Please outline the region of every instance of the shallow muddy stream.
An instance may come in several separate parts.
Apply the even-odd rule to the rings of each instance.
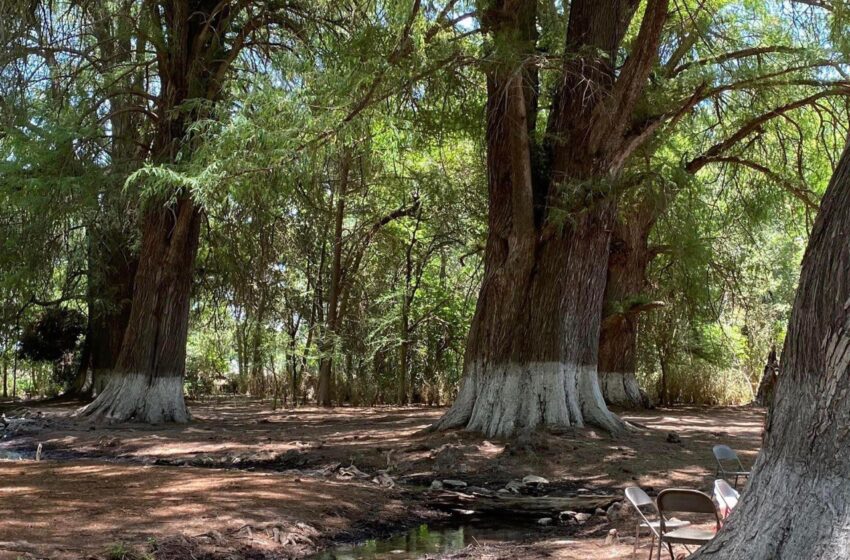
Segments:
[[[472,544],[492,544],[521,541],[542,531],[539,526],[523,522],[514,522],[504,519],[481,521],[464,521],[454,524],[428,526],[424,523],[405,532],[383,539],[373,539],[354,544],[339,545],[309,557],[308,560],[418,560],[438,557],[445,554],[461,550]]]

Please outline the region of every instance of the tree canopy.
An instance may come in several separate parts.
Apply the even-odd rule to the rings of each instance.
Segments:
[[[134,360],[117,363],[138,292],[140,259],[157,226],[167,235],[180,224],[181,200],[189,204],[199,239],[188,269],[186,348],[172,350],[189,392],[236,391],[292,403],[450,403],[459,390],[488,240],[488,122],[488,77],[518,63],[534,95],[527,103],[532,183],[544,184],[543,169],[553,169],[553,112],[565,66],[576,56],[605,61],[622,87],[639,61],[641,72],[617,127],[625,139],[610,162],[621,171],[607,178],[584,174],[546,204],[536,199],[536,221],[567,229],[595,196],[617,201],[601,321],[600,369],[634,377],[648,401],[729,403],[749,400],[770,348],[781,345],[802,251],[819,199],[843,146],[847,127],[840,13],[806,5],[724,1],[630,4],[617,45],[579,48],[566,32],[582,13],[569,5],[537,3],[526,13],[509,3],[487,6],[466,2],[271,3],[267,6],[198,2],[185,14],[181,3],[129,1],[106,2],[10,2],[2,34],[2,182],[0,288],[4,295],[0,342],[9,363],[24,330],[45,308],[68,307],[86,314],[91,371],[138,370]],[[507,13],[533,18],[524,38],[505,35]],[[601,386],[613,402],[623,395],[613,382]],[[34,378],[37,366],[22,362],[21,379]],[[130,331],[162,330],[138,323]]]

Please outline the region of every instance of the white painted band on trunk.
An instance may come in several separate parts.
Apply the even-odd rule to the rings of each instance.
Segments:
[[[104,389],[93,402],[80,410],[79,414],[106,420],[119,422],[134,419],[139,422],[152,423],[174,422],[183,423],[189,421],[190,416],[184,400],[182,376],[162,376],[154,377],[139,373],[111,374]]]
[[[582,426],[587,422],[612,432],[620,432],[625,425],[607,409],[600,391],[595,367],[558,362],[543,362],[492,364],[478,362],[470,365],[460,392],[453,406],[440,422],[438,428],[445,429],[464,426],[469,430],[481,432],[489,436],[508,436],[542,427],[559,428]]]
[[[626,408],[641,408],[645,406],[644,399],[634,373],[618,372],[599,372],[599,382],[604,398],[607,403],[612,404]]]

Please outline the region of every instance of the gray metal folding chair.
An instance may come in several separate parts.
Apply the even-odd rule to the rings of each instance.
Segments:
[[[637,512],[639,517],[636,523],[636,529],[633,553],[633,557],[637,557],[637,549],[639,544],[640,532],[643,527],[649,529],[651,538],[649,560],[651,560],[654,550],[654,545],[656,538],[659,538],[660,519],[657,508],[654,501],[640,488],[635,486],[625,488],[625,496]],[[687,526],[690,522],[675,520],[666,520],[666,525],[669,529],[673,529]],[[651,515],[659,518],[654,520],[647,518],[646,513],[642,508],[651,509]]]
[[[689,489],[668,489],[660,492],[656,501],[660,517],[658,560],[660,560],[662,547],[666,544],[671,557],[675,559],[672,548],[672,544],[693,545],[702,545],[713,539],[716,533],[720,528],[720,518],[714,503],[708,495],[697,490]],[[708,514],[713,516],[716,526],[714,531],[691,526],[673,529],[665,523],[666,516],[671,513],[685,513]]]
[[[725,445],[715,445],[713,448],[713,453],[717,463],[717,468],[715,477],[721,476],[727,480],[731,477],[734,477],[734,488],[737,488],[739,478],[746,478],[750,476],[750,471],[745,470],[735,451]],[[731,464],[731,469],[724,465],[724,460],[727,464]]]

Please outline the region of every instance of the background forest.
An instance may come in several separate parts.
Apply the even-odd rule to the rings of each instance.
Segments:
[[[487,230],[486,125],[488,42],[473,2],[388,1],[288,3],[285,17],[253,27],[250,18],[227,39],[239,43],[213,103],[192,99],[168,109],[188,117],[180,151],[167,161],[155,156],[161,78],[157,45],[170,40],[137,2],[4,2],[22,16],[2,21],[0,58],[0,264],[0,357],[4,396],[53,396],[68,390],[98,393],[123,334],[141,241],[139,219],[147,206],[189,197],[202,209],[197,263],[192,283],[185,385],[189,395],[242,394],[273,399],[275,406],[316,402],[361,405],[452,402],[462,373],[466,339],[479,288]],[[771,349],[781,348],[805,244],[819,201],[846,141],[848,120],[842,48],[829,35],[839,17],[785,2],[679,1],[672,3],[657,62],[635,111],[645,139],[622,168],[620,217],[612,235],[599,371],[635,374],[646,397],[623,402],[617,390],[605,395],[615,404],[680,403],[732,404],[752,401]],[[539,3],[540,108],[550,105],[567,16],[560,1]],[[632,346],[605,348],[606,337]],[[639,31],[635,22],[624,43],[628,46]]]

